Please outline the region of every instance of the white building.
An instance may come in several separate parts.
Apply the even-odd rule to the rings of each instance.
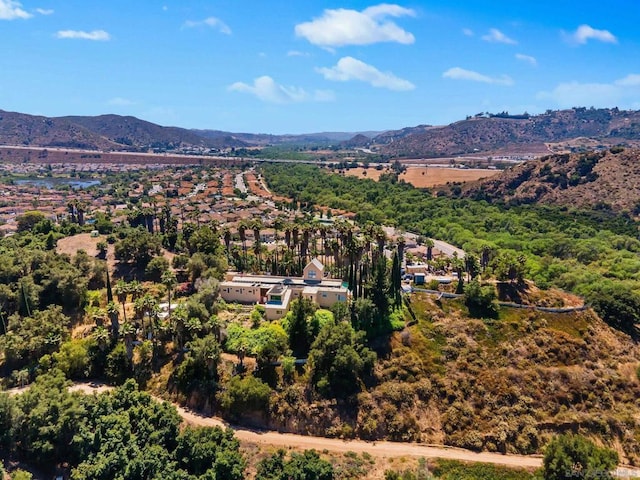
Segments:
[[[274,320],[282,317],[288,312],[291,301],[299,295],[312,301],[322,308],[329,308],[338,302],[346,302],[349,295],[348,289],[340,279],[324,278],[324,265],[315,257],[304,269],[302,277],[240,275],[220,284],[220,295],[225,301],[247,304],[261,304],[265,306],[267,320]]]

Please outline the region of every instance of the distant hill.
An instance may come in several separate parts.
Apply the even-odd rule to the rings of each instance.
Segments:
[[[63,118],[50,118],[0,110],[0,144],[5,145],[36,146],[42,146],[100,150],[113,149],[120,150],[123,146],[90,130],[79,124]]]
[[[95,116],[75,116],[61,117],[61,119],[77,124],[114,142],[128,147],[149,148],[157,148],[171,150],[182,147],[217,148],[231,146],[247,146],[244,142],[233,139],[230,135],[209,138],[198,134],[194,131],[177,127],[165,127],[130,116],[109,115]]]
[[[490,179],[472,184],[463,188],[462,194],[473,198],[517,204],[536,203],[609,209],[634,212],[640,204],[640,149],[626,149],[614,147],[610,150],[583,153],[551,155],[517,165]]]
[[[258,146],[275,145],[329,145],[347,141],[358,135],[362,135],[371,138],[382,133],[378,131],[356,132],[324,132],[304,134],[283,134],[279,135],[271,134],[232,133],[214,130],[192,130],[199,135],[208,138],[217,138],[223,136],[231,136],[250,145]]]
[[[71,116],[50,118],[0,110],[0,145],[16,145],[38,147],[59,147],[98,150],[118,150],[145,151],[149,149],[156,149],[165,151],[182,150],[181,151],[233,148],[274,145],[336,145],[361,133],[371,138],[381,133],[380,131],[358,132],[328,132],[282,135],[243,133],[236,133],[217,130],[203,130],[161,126],[132,116],[123,116],[111,114],[96,116]]]
[[[348,148],[353,148],[364,147],[368,146],[371,142],[371,138],[368,137],[362,134],[359,134],[347,140],[340,143],[341,146]]]
[[[446,126],[421,125],[383,132],[326,132],[284,135],[237,133],[215,130],[199,130],[162,126],[130,116],[109,115],[91,116],[72,116],[52,118],[0,111],[0,144],[40,147],[60,147],[99,150],[120,150],[143,151],[154,149],[165,151],[200,152],[212,149],[295,145],[300,146],[341,146],[345,148],[369,147],[374,151],[392,158],[453,156],[475,154],[494,155],[524,152],[540,155],[549,152],[551,147],[569,151],[581,148],[604,148],[614,145],[640,146],[640,111],[623,111],[616,109],[597,109],[576,108],[562,111],[550,111],[541,115],[480,114]]]
[[[581,137],[595,140],[607,146],[640,140],[640,111],[623,111],[616,109],[597,109],[575,108],[561,111],[549,111],[545,114],[533,116],[500,114],[496,115],[478,115],[446,126],[436,127],[420,126],[409,129],[387,132],[374,138],[373,143],[378,145],[379,151],[393,157],[433,157],[498,152],[512,149],[529,151],[538,153],[548,151],[547,144],[568,141]]]

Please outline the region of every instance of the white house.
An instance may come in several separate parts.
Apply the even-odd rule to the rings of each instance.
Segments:
[[[220,282],[220,295],[225,301],[247,304],[261,304],[265,306],[267,320],[273,320],[283,317],[289,310],[290,302],[299,295],[312,301],[322,308],[329,308],[338,302],[346,302],[349,295],[348,289],[340,279],[324,278],[324,266],[316,257],[305,266],[302,277],[242,275],[234,276],[231,280]]]

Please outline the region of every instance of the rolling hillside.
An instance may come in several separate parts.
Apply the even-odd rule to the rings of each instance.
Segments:
[[[191,130],[175,127],[165,127],[130,116],[106,115],[99,116],[76,116],[62,117],[61,119],[81,126],[116,143],[129,147],[145,147],[171,149],[182,147],[188,147],[217,148],[229,146],[246,146],[244,142],[232,139],[229,135],[215,138],[204,137]]]
[[[624,143],[635,144],[640,140],[640,111],[623,111],[616,109],[596,109],[576,108],[562,111],[550,111],[538,116],[501,114],[490,116],[480,115],[442,127],[430,127],[422,126],[383,134],[374,138],[373,143],[377,144],[381,152],[393,157],[430,157],[516,151],[526,151],[532,153],[541,153],[548,152],[548,144],[573,140],[581,137],[598,140],[597,144],[608,146]]]
[[[384,132],[327,132],[291,135],[236,133],[214,130],[192,130],[176,127],[165,127],[130,116],[108,115],[92,116],[72,116],[52,118],[0,111],[0,144],[42,147],[61,147],[100,150],[121,150],[144,151],[151,148],[165,150],[213,149],[276,145],[342,145],[346,148],[371,147],[373,151],[391,158],[406,157],[439,157],[474,154],[489,155],[519,152],[537,155],[547,154],[554,145],[560,150],[579,150],[583,146],[596,149],[615,145],[640,146],[640,111],[621,111],[617,109],[597,109],[575,108],[570,110],[550,111],[541,115],[480,114],[446,126],[422,125]]]
[[[123,149],[123,146],[100,135],[83,126],[63,118],[50,118],[0,110],[0,145],[40,146],[88,149]]]
[[[619,212],[625,210],[635,212],[640,201],[640,150],[634,149],[613,148],[605,151],[574,154],[564,154],[547,156],[515,166],[488,180],[471,185],[463,189],[463,194],[474,198],[518,204],[534,203],[612,209]]]

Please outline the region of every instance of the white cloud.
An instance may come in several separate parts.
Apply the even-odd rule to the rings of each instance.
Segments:
[[[553,90],[538,92],[537,98],[543,100],[549,100],[562,108],[581,106],[609,107],[616,106],[623,108],[633,108],[637,103],[637,99],[640,94],[640,74],[631,74],[609,83],[582,83],[575,81],[558,84]]]
[[[474,36],[474,31],[468,28],[463,28],[462,33],[466,36]]]
[[[339,60],[335,66],[331,67],[316,68],[316,71],[324,75],[325,79],[333,81],[342,81],[359,80],[370,84],[375,87],[384,88],[397,91],[403,91],[412,90],[416,87],[412,83],[396,76],[389,72],[382,72],[372,66],[352,57],[344,57]]]
[[[625,77],[621,79],[614,81],[615,85],[623,87],[636,87],[640,86],[640,74],[630,74]]]
[[[247,84],[243,82],[237,82],[229,86],[227,90],[255,95],[259,99],[266,102],[283,104],[288,103],[295,103],[307,101],[312,101],[323,102],[336,100],[333,92],[324,90],[316,90],[311,94],[305,91],[303,88],[291,86],[284,86],[277,83],[270,76],[262,76],[255,79],[252,85]]]
[[[63,30],[57,32],[56,37],[60,39],[81,39],[95,41],[107,41],[111,39],[111,37],[109,33],[103,30],[94,30],[90,32],[74,30]]]
[[[20,2],[12,0],[0,0],[0,20],[4,20],[25,19],[31,18],[33,15],[23,10]]]
[[[232,33],[230,27],[217,17],[209,17],[201,21],[187,21],[184,23],[184,27],[191,28],[203,26],[207,26],[215,29],[224,34],[229,35]]]
[[[327,48],[351,45],[365,45],[383,42],[395,42],[403,44],[412,44],[415,40],[413,34],[402,29],[395,23],[386,19],[388,17],[415,16],[415,11],[393,4],[380,4],[361,11],[346,9],[326,9],[321,17],[296,25],[295,32],[297,36],[305,38],[312,44]]]
[[[537,66],[537,60],[536,58],[532,56],[519,53],[515,54],[515,58],[519,60],[529,64],[532,66]]]
[[[310,56],[310,54],[306,52],[303,52],[295,50],[291,50],[287,52],[287,56],[290,57],[306,57]]]
[[[457,80],[461,80],[472,81],[491,84],[510,86],[514,84],[513,80],[509,76],[505,75],[498,77],[491,77],[474,71],[468,70],[458,67],[453,67],[446,71],[442,74],[443,78],[447,78]]]
[[[617,43],[617,38],[610,32],[606,30],[601,30],[595,29],[588,25],[584,24],[579,26],[575,32],[570,36],[570,40],[575,43],[580,45],[585,44],[592,39],[607,43]]]
[[[513,44],[517,44],[517,42],[509,37],[499,30],[494,28],[489,29],[489,33],[481,37],[483,40],[489,42],[494,43]]]
[[[46,15],[50,15],[54,13],[54,11],[53,9],[49,9],[37,8],[35,10],[38,14],[48,16]]]
[[[135,102],[126,98],[120,97],[114,97],[107,102],[108,105],[113,106],[130,106],[135,104]]]

